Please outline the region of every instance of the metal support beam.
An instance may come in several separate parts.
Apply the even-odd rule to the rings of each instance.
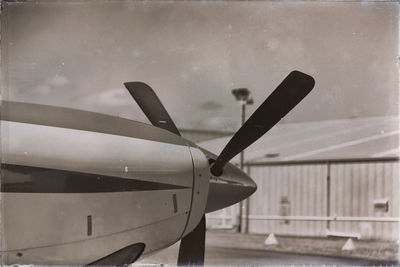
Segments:
[[[268,216],[252,215],[244,216],[244,219],[251,220],[278,220],[301,221],[326,221],[359,222],[385,222],[400,223],[400,217],[338,217],[332,216],[328,217],[324,216]],[[225,216],[215,216],[207,215],[208,218],[213,219],[232,219]]]
[[[358,222],[400,222],[400,218],[396,217],[338,217],[332,216],[328,217],[322,216],[264,216],[250,215],[248,219],[251,220],[279,220],[302,221],[335,221]]]

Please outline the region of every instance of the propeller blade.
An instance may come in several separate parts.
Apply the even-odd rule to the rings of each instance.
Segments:
[[[205,240],[206,222],[205,215],[203,215],[202,219],[196,228],[190,233],[183,238],[182,239],[180,245],[178,259],[178,266],[200,266],[204,265],[205,244]]]
[[[272,93],[241,127],[231,139],[211,167],[211,173],[216,176],[220,176],[222,173],[223,167],[235,156],[261,137],[275,125],[307,95],[311,91],[315,84],[314,78],[308,75],[298,71],[292,71]]]
[[[140,82],[128,82],[124,84],[129,92],[143,111],[152,124],[157,127],[167,130],[175,134],[180,136],[180,133],[173,121],[159,99],[151,87],[144,83]]]

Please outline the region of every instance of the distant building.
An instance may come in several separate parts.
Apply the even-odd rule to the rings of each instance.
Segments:
[[[245,205],[244,218],[242,218],[243,229],[253,233],[271,233],[289,235],[323,236],[334,234],[354,235],[366,239],[376,239],[397,240],[399,236],[400,211],[399,200],[400,179],[399,174],[399,124],[398,117],[376,117],[372,118],[363,118],[289,124],[280,124],[245,151],[246,170],[258,185],[258,190]],[[208,227],[235,227],[238,221],[238,205],[208,215]],[[219,153],[230,138],[229,136],[204,142],[199,144],[215,153]],[[238,162],[237,156],[232,162]]]

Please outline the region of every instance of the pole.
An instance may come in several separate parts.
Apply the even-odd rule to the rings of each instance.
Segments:
[[[250,202],[248,197],[245,201],[245,224],[244,233],[248,233],[249,231],[249,218]],[[247,166],[246,169],[247,174],[250,175],[250,166]]]
[[[242,226],[243,208],[243,201],[240,201],[239,205],[239,209],[238,228],[238,232],[241,233],[242,231]],[[241,106],[242,107],[241,116],[241,126],[244,124],[245,120],[245,110],[246,102],[244,101]],[[243,150],[240,154],[240,169],[243,170],[244,168],[244,152]]]
[[[330,217],[330,203],[331,187],[330,182],[331,184],[330,174],[331,164],[328,160],[327,165],[327,195],[326,210],[327,214],[325,215],[328,217]],[[328,220],[327,223],[327,229],[330,230],[330,220]]]

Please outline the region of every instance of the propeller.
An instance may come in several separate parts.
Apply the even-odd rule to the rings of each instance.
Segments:
[[[261,137],[275,125],[311,91],[315,84],[314,79],[308,75],[298,71],[292,71],[272,93],[241,127],[230,140],[221,153],[212,165],[211,172],[214,176],[220,176],[223,172],[224,166],[234,157]]]
[[[144,83],[140,82],[128,82],[123,83],[131,95],[135,100],[147,117],[154,126],[167,130],[175,134],[180,136],[180,133],[173,121],[157,96],[151,87]]]
[[[234,135],[217,158],[212,164],[210,172],[215,176],[220,176],[223,172],[224,167],[234,156],[238,154],[262,136],[276,124],[308,94],[314,86],[315,82],[311,76],[298,71],[292,71],[281,83]],[[157,127],[167,130],[175,134],[180,135],[179,131],[159,99],[150,86],[141,82],[129,82],[124,84],[132,96],[136,101],[152,124]],[[206,221],[204,214],[201,220],[194,230],[182,238],[179,251],[178,262],[178,266],[191,266],[204,264],[205,241]],[[227,174],[229,177],[229,170],[227,169]],[[250,187],[250,189],[254,191],[254,187]]]
[[[205,241],[206,223],[206,219],[204,214],[202,219],[196,228],[190,233],[183,238],[182,239],[180,245],[178,257],[178,266],[200,266],[204,265]]]

